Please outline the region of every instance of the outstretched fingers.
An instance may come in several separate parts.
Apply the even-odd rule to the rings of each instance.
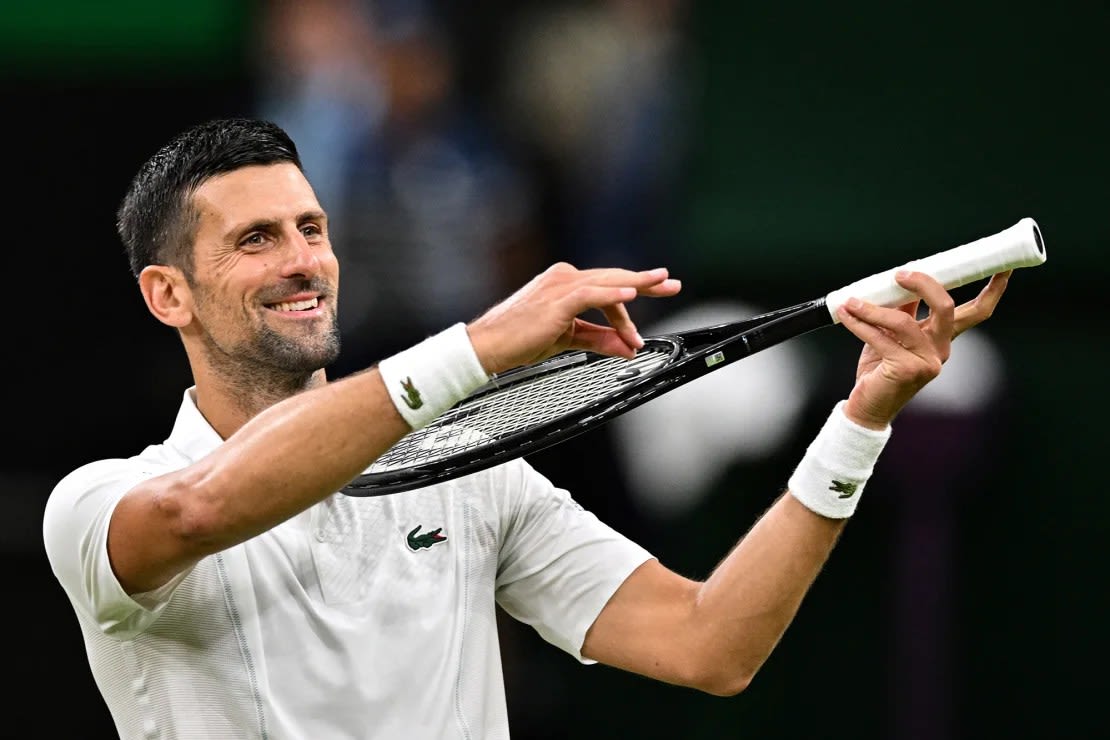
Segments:
[[[622,356],[629,357],[634,356],[635,352],[643,346],[643,340],[636,326],[629,315],[626,304],[622,302],[601,309],[607,321],[621,341],[621,345],[616,353]]]
[[[630,287],[635,289],[635,295],[654,297],[668,297],[677,294],[681,288],[681,282],[670,277],[668,269],[663,267],[648,270],[634,271],[617,268],[599,268],[577,271],[575,278],[582,285],[618,287]]]
[[[613,268],[581,271],[578,275],[578,288],[566,296],[568,312],[575,315],[592,308],[600,310],[609,324],[608,328],[580,320],[576,320],[571,342],[573,347],[632,358],[643,345],[643,340],[625,305],[638,296],[667,297],[677,294],[681,289],[681,282],[670,277],[666,267],[636,272]]]
[[[1009,280],[1013,273],[1013,269],[993,275],[985,286],[975,298],[955,308],[954,330],[953,338],[991,317],[1008,285]]]
[[[629,286],[613,286],[583,285],[565,296],[567,304],[567,314],[573,318],[566,348],[587,350],[628,357],[632,357],[643,343],[633,322],[628,314],[626,303],[637,297],[637,289]],[[577,314],[594,307],[604,314],[610,326],[606,327],[576,318]]]
[[[953,298],[939,281],[922,272],[901,272],[896,275],[896,280],[902,287],[919,296],[929,309],[929,315],[920,322],[921,329],[932,341],[934,345],[944,348],[942,360],[947,360],[947,345],[953,337],[955,316],[955,306]]]
[[[956,307],[951,295],[940,282],[925,273],[904,271],[894,276],[899,285],[917,297],[897,310],[852,298],[838,309],[839,320],[852,333],[865,343],[857,370],[857,382],[849,397],[848,416],[873,428],[883,428],[920,389],[938,375],[950,355],[952,340],[959,333],[989,317],[1005,288],[1009,273],[996,274],[976,299]],[[922,302],[929,308],[924,318],[916,318]]]
[[[495,373],[549,357],[568,348],[588,350],[632,358],[643,343],[625,305],[639,296],[660,297],[675,295],[681,288],[679,281],[671,279],[666,268],[640,271],[611,268],[580,270],[567,263],[556,263],[514,293],[468,324],[472,344],[487,372]],[[592,308],[603,312],[608,326],[584,321],[578,317]]]
[[[619,337],[624,341],[625,347],[631,351],[627,353],[619,352],[622,356],[634,356],[636,350],[641,349],[644,343],[643,339],[629,315],[626,302],[620,302],[601,309],[611,327],[615,329]],[[637,289],[637,295],[651,297],[669,297],[678,293],[681,289],[681,282],[671,278],[666,278],[659,282],[648,285]]]
[[[949,352],[949,339],[939,340],[925,329],[931,318],[917,320],[912,303],[898,309],[886,308],[852,298],[837,310],[843,326],[865,344],[857,371],[857,383],[849,397],[850,411],[848,415],[859,423],[878,429],[883,428],[918,390],[939,374]]]
[[[914,354],[915,350],[923,346],[924,340],[916,321],[908,311],[887,309],[852,297],[838,309],[838,317],[843,325],[852,333],[882,356],[891,357],[903,354]]]
[[[682,284],[680,280],[667,277],[661,281],[638,289],[638,295],[648,297],[670,297],[675,295],[681,290]]]
[[[574,324],[572,338],[567,349],[584,350],[610,356],[617,356],[631,359],[635,357],[636,350],[643,345],[642,341],[633,346],[615,328],[598,324],[581,319],[575,319]]]

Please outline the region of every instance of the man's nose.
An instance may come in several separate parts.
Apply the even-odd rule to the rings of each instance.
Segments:
[[[287,254],[283,264],[283,276],[290,277],[301,275],[310,276],[319,273],[321,251],[325,248],[321,245],[311,243],[298,232],[288,240]]]

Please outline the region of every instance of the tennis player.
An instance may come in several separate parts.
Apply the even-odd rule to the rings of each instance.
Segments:
[[[741,692],[769,657],[854,510],[899,409],[942,368],[954,336],[990,316],[1005,289],[1008,273],[994,276],[977,298],[957,308],[943,286],[920,272],[903,275],[899,283],[927,303],[929,315],[850,302],[839,314],[843,324],[864,343],[856,385],[836,407],[776,501],[703,583],[677,575],[521,460],[427,488],[383,497],[350,497],[336,492],[411,429],[421,427],[494,374],[572,348],[630,357],[642,342],[625,306],[637,297],[673,297],[682,287],[663,268],[639,272],[554,265],[479,318],[452,326],[364,371],[328,383],[324,368],[338,357],[339,266],[329,242],[327,217],[303,172],[295,145],[279,127],[259,120],[229,119],[206,122],[178,135],[141,166],[120,206],[117,225],[146,306],[157,320],[179,332],[193,375],[167,439],[129,457],[91,461],[62,478],[47,501],[43,530],[49,561],[73,608],[85,641],[90,668],[122,738],[506,738],[509,732],[495,617],[496,603],[574,658],[725,696]],[[587,309],[601,309],[607,326],[578,318]]]

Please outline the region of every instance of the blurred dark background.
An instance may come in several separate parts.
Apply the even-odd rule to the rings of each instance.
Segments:
[[[638,267],[666,264],[686,283],[682,298],[631,308],[643,327],[692,320],[699,310],[739,312],[808,300],[861,276],[1001,230],[1030,215],[1043,229],[1050,258],[1043,267],[1017,273],[995,317],[957,342],[950,374],[905,410],[856,517],[784,639],[748,693],[722,700],[572,660],[516,624],[504,624],[505,670],[513,731],[518,738],[1110,738],[1104,703],[1110,515],[1105,479],[1108,348],[1100,260],[1110,240],[1106,175],[1110,161],[1110,7],[1092,2],[769,4],[651,0],[474,3],[335,0],[260,3],[57,0],[3,5],[0,68],[9,211],[12,293],[2,384],[9,428],[0,458],[0,547],[9,581],[4,614],[10,644],[3,737],[108,738],[113,728],[89,673],[77,625],[41,551],[40,514],[53,482],[84,461],[133,454],[166,436],[189,377],[176,335],[147,315],[114,231],[114,211],[136,167],[171,135],[210,116],[268,115],[291,130],[335,226],[334,239],[344,261],[344,354],[332,373],[340,376],[457,319],[471,317],[554,260]],[[858,345],[845,331],[829,330],[794,341],[748,377],[739,365],[709,414],[644,434],[648,413],[536,455],[532,461],[584,503],[688,576],[704,577],[774,497],[833,403],[850,389]]]

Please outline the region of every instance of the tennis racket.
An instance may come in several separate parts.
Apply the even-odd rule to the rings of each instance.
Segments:
[[[467,475],[541,450],[593,429],[658,396],[752,354],[823,327],[838,324],[837,309],[852,296],[885,306],[904,305],[917,297],[897,285],[893,276],[900,267],[871,275],[818,298],[739,321],[650,337],[632,360],[582,351],[567,351],[540,362],[503,373],[475,391],[424,427],[409,433],[343,489],[344,494],[360,497],[392,494]],[[950,290],[1006,270],[1043,264],[1047,255],[1039,227],[1033,219],[1027,217],[1005,230],[901,266],[929,274]]]

